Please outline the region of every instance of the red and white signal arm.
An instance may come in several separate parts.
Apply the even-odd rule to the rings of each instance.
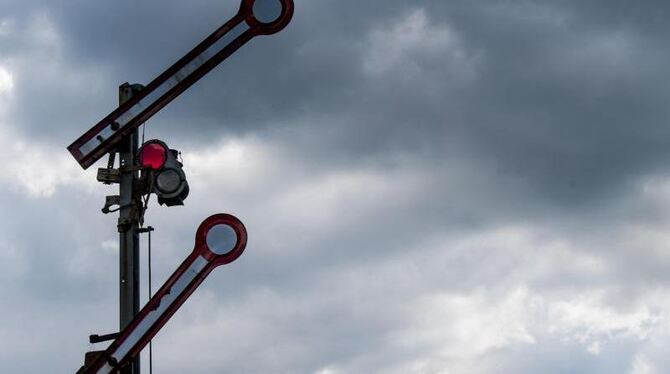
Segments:
[[[68,150],[85,170],[106,154],[112,151],[121,140],[163,108],[255,36],[273,34],[282,30],[292,19],[294,8],[293,0],[242,0],[238,13],[188,53],[150,83],[140,92],[104,118],[69,146]]]
[[[243,253],[247,242],[247,232],[241,221],[229,214],[216,214],[203,221],[196,232],[195,246],[192,252],[130,323],[112,343],[103,354],[96,359],[93,364],[85,368],[85,374],[101,374],[114,373],[130,363],[141,351],[203,281],[214,268],[233,262]]]

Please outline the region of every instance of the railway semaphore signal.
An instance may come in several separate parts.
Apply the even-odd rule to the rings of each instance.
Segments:
[[[138,128],[150,118],[254,37],[277,33],[287,26],[292,18],[294,10],[293,0],[241,0],[239,12],[146,86],[125,84],[119,87],[119,106],[71,144],[68,149],[82,168],[86,169],[107,154],[111,155],[107,167],[98,170],[98,181],[107,184],[119,184],[119,195],[107,196],[103,214],[119,211],[118,225],[120,249],[119,296],[120,333],[90,336],[90,342],[114,341],[105,351],[87,352],[85,365],[77,373],[107,373],[140,374],[139,353],[212,270],[218,266],[230,263],[240,256],[245,247],[247,235],[243,224],[232,215],[218,214],[206,219],[197,231],[195,248],[183,263],[141,310],[139,300],[139,234],[153,231],[152,227],[142,228],[144,212],[148,200],[141,197],[152,193],[156,194],[160,204],[169,206],[182,205],[189,193],[189,187],[178,152],[159,140],[152,140],[143,144],[140,151]],[[117,152],[119,156],[119,167],[114,166]]]

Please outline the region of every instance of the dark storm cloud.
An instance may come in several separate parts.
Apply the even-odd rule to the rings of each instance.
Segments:
[[[663,72],[669,58],[660,36],[666,32],[658,19],[668,10],[660,3],[633,6],[626,2],[539,4],[535,2],[465,4],[461,2],[412,4],[387,2],[334,2],[299,4],[294,23],[280,35],[254,40],[150,123],[156,133],[177,136],[188,132],[190,138],[200,141],[217,132],[243,133],[260,129],[278,131],[293,142],[291,130],[306,133],[316,157],[352,162],[394,149],[405,150],[428,149],[437,161],[454,149],[471,151],[487,168],[501,168],[527,181],[550,200],[571,205],[599,199],[617,198],[631,179],[663,167],[668,159],[667,106],[663,105],[669,94]],[[50,10],[63,36],[70,61],[112,68],[105,81],[147,81],[181,55],[235,10],[236,3],[203,3],[156,7],[147,3],[111,3],[103,5],[77,2]],[[419,71],[408,76],[403,65],[390,68],[386,74],[372,75],[364,71],[364,61],[375,47],[369,35],[375,31],[393,36],[395,26],[421,6],[425,7],[427,33],[447,28],[467,57],[455,67],[452,46],[439,47],[437,51],[408,48],[402,62],[411,62]],[[474,79],[459,83],[463,68],[473,69]],[[93,122],[61,124],[75,132]]]
[[[347,154],[349,162],[392,149],[430,149],[438,160],[455,148],[475,154],[487,167],[502,168],[524,179],[558,203],[578,203],[616,196],[629,180],[664,165],[668,158],[665,97],[669,94],[662,72],[668,58],[659,35],[664,32],[658,16],[668,10],[661,4],[632,6],[627,2],[539,4],[534,2],[466,4],[462,2],[408,4],[404,2],[327,2],[299,5],[294,22],[285,32],[253,41],[150,122],[153,133],[176,136],[188,133],[191,140],[203,141],[213,132],[248,132],[263,128],[291,138],[291,129],[308,134],[306,141],[318,144],[312,151],[337,160],[339,152]],[[158,8],[143,2],[104,3],[73,2],[57,7],[42,4],[62,35],[67,63],[107,68],[99,71],[104,82],[147,81],[170,64],[236,10],[234,2],[167,4]],[[435,52],[411,49],[402,57],[420,69],[411,76],[401,72],[405,65],[373,77],[363,70],[366,57],[374,47],[371,32],[394,34],[394,26],[420,7],[425,7],[427,32],[447,28],[467,57],[454,69],[450,45]],[[54,129],[45,133],[72,138],[100,116],[52,119],[54,110],[32,115],[25,125],[29,128],[51,120]],[[65,90],[56,102],[74,112],[82,92]],[[23,113],[35,101],[54,102],[36,94],[37,88],[22,95]],[[106,113],[114,104],[88,101],[96,106],[88,113]],[[473,69],[474,79],[459,83],[462,68]]]
[[[613,6],[614,10],[583,11],[579,5],[550,7],[548,17],[555,18],[555,24],[527,17],[534,11],[540,13],[548,10],[526,2],[517,12],[500,12],[497,6],[479,13],[479,22],[466,25],[469,44],[483,46],[488,64],[482,71],[482,80],[474,92],[473,101],[479,105],[469,109],[466,130],[471,143],[487,152],[506,168],[535,183],[551,197],[564,202],[577,202],[609,195],[612,189],[622,188],[633,178],[667,162],[667,107],[661,103],[668,94],[666,79],[660,78],[669,55],[646,35],[647,25],[638,18],[631,17],[625,8]],[[642,12],[651,18],[662,9],[648,7]],[[451,17],[456,24],[462,24],[458,17]]]
[[[424,372],[495,367],[504,372],[629,372],[629,362],[646,362],[636,355],[648,337],[636,330],[653,325],[663,299],[647,292],[649,288],[667,289],[667,263],[657,230],[667,225],[662,171],[668,159],[667,16],[668,6],[660,2],[600,1],[303,1],[297,1],[294,22],[281,34],[255,39],[148,123],[147,133],[184,150],[192,191],[186,207],[166,210],[153,205],[146,218],[156,227],[155,279],[165,279],[193,245],[193,228],[214,208],[238,213],[251,232],[249,249],[236,265],[214,274],[160,335],[157,356],[168,372],[198,372],[381,373]],[[115,107],[117,85],[125,81],[147,83],[236,11],[237,1],[153,2],[129,1],[5,2],[0,20],[11,20],[8,34],[0,34],[0,68],[6,65],[15,78],[8,124],[21,140],[63,150],[68,143]],[[53,182],[54,193],[35,197],[29,180],[16,183],[17,168],[0,171],[4,181],[0,259],[7,259],[2,279],[17,284],[17,290],[4,288],[0,295],[33,312],[11,307],[0,344],[29,333],[51,328],[50,343],[62,334],[68,341],[62,355],[41,344],[37,350],[67,369],[80,361],[86,334],[114,328],[116,262],[114,217],[91,219],[101,206],[103,196],[69,180]],[[27,342],[10,361],[15,372],[40,372]],[[578,306],[565,312],[574,320],[537,319],[535,307],[549,309],[565,301]],[[622,345],[603,349],[603,357],[586,352],[584,347],[611,340]],[[473,348],[460,366],[450,366],[459,347]],[[48,161],[35,166],[35,175],[46,174]],[[449,326],[480,336],[463,338]],[[668,347],[662,338],[649,335],[654,345]],[[554,322],[559,333],[546,333],[545,326]],[[649,357],[663,363],[657,346]],[[1,130],[0,145],[12,143]],[[657,234],[645,242],[645,228]]]

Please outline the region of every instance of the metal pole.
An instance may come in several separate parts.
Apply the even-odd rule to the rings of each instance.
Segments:
[[[120,185],[120,214],[118,222],[118,228],[120,235],[120,332],[126,327],[140,310],[139,269],[139,221],[138,216],[141,202],[135,192],[138,178],[138,172],[133,170],[135,163],[135,158],[138,148],[138,132],[136,128],[121,144],[119,149],[121,178]],[[140,91],[144,86],[125,83],[119,87],[119,103],[122,104]],[[122,374],[140,374],[140,358],[138,357],[130,367],[123,369]]]

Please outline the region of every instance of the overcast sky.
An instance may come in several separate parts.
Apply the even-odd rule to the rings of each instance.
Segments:
[[[196,226],[210,214],[225,212],[237,215],[249,230],[249,245],[240,260],[213,273],[153,341],[155,373],[461,374],[496,373],[664,373],[670,365],[670,76],[669,23],[670,5],[661,1],[296,0],[293,23],[277,35],[256,38],[146,124],[146,138],[159,138],[182,151],[191,192],[184,207],[150,206],[146,223],[153,226],[154,287],[162,283],[191,251]],[[118,330],[118,258],[116,216],[100,214],[106,196],[116,189],[95,182],[95,166],[84,172],[64,148],[116,107],[119,83],[147,83],[235,13],[239,0],[69,0],[0,0],[0,249],[0,366],[8,373],[75,373],[87,350],[107,347],[88,345],[87,335]],[[143,276],[146,281],[146,241],[143,237]]]

